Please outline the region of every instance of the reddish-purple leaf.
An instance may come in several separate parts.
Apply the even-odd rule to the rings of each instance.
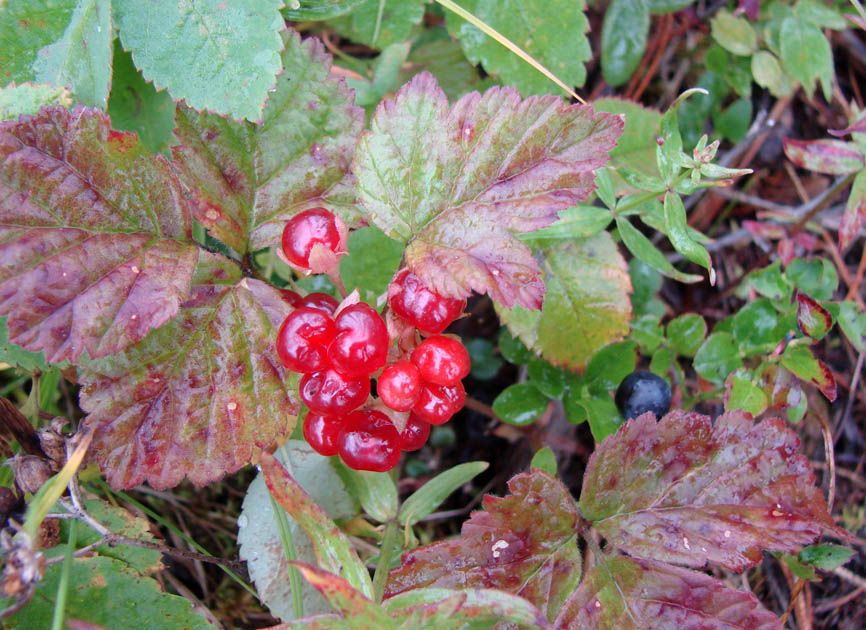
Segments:
[[[770,364],[765,370],[762,376],[764,391],[767,397],[770,408],[783,409],[794,407],[800,402],[803,393],[796,378],[787,369],[775,364]]]
[[[619,557],[599,560],[604,564],[594,567],[581,585],[569,598],[556,620],[555,630],[738,630],[782,630],[783,626],[777,617],[762,607],[754,595],[729,588],[722,582],[705,574],[648,560]]]
[[[854,133],[866,133],[866,114],[863,114],[855,121],[845,128],[841,129],[828,129],[828,133],[837,137],[842,137]]]
[[[475,291],[487,294],[509,307],[518,304],[537,311],[545,289],[530,249],[515,237],[515,233],[529,232],[547,226],[558,218],[557,212],[585,199],[594,188],[593,172],[604,164],[624,126],[620,116],[594,112],[590,106],[568,105],[554,96],[532,97],[522,101],[514,88],[493,87],[483,95],[468,93],[449,110],[447,99],[430,73],[421,73],[401,88],[393,99],[382,101],[373,117],[370,130],[363,133],[353,165],[360,199],[374,222],[390,236],[407,243],[406,261],[428,286],[445,296],[464,297]]]
[[[573,498],[561,482],[543,471],[533,469],[512,478],[508,483],[511,494],[503,498],[484,496],[484,512],[475,512],[463,526],[461,538],[439,542],[421,547],[404,554],[401,566],[391,571],[385,594],[391,596],[419,587],[466,588],[493,588],[521,596],[534,605],[551,620],[568,595],[576,586],[580,578],[581,560],[575,537],[577,513]]]
[[[782,365],[802,380],[813,383],[825,396],[832,403],[837,397],[837,388],[834,376],[827,365],[815,357],[811,349],[803,345],[789,345],[783,354],[781,361]]]
[[[302,562],[291,562],[296,567],[307,581],[323,595],[328,602],[348,620],[348,626],[354,630],[395,630],[397,626],[383,608],[366,597],[348,582],[339,576]]]
[[[277,290],[261,282],[241,277],[238,268],[224,258],[202,251],[188,299],[181,306],[180,315],[119,355],[83,363],[80,380],[84,386],[79,404],[89,414],[84,424],[97,430],[93,441],[99,463],[111,486],[128,489],[145,481],[160,489],[176,485],[186,476],[199,485],[214,481],[256,459],[263,450],[272,449],[292,432],[297,411],[296,376],[281,366],[275,351],[276,329],[289,310]]]
[[[182,144],[173,148],[174,162],[182,180],[189,188],[193,198],[196,218],[216,237],[240,253],[277,244],[286,221],[300,211],[317,206],[325,207],[338,214],[349,224],[356,223],[358,216],[351,177],[347,173],[356,142],[364,123],[363,110],[353,105],[353,98],[343,79],[330,74],[331,57],[325,53],[321,42],[313,37],[302,41],[297,33],[290,33],[282,54],[283,70],[265,106],[262,124],[240,123],[207,113],[199,113],[185,106],[178,106],[176,134]]]
[[[844,14],[844,17],[860,28],[866,31],[866,20],[860,16],[856,14]]]
[[[845,249],[854,239],[866,219],[866,168],[855,176],[842,218],[839,230],[839,249]]]
[[[799,440],[781,419],[773,418],[757,424],[739,411],[724,413],[714,424],[708,416],[674,411],[658,422],[648,413],[627,422],[615,435],[607,438],[590,458],[581,495],[581,512],[611,544],[635,556],[699,567],[710,561],[738,571],[760,562],[762,549],[793,551],[825,532],[843,538],[849,536],[835,524],[815,483],[808,459],[798,454]]]
[[[864,167],[864,158],[853,143],[826,139],[810,141],[801,141],[784,138],[784,151],[788,158],[798,166],[805,169],[822,173],[837,175],[843,175],[856,172]]]
[[[105,113],[80,107],[71,112],[61,107],[48,107],[36,115],[0,123],[0,315],[8,315],[10,339],[32,351],[44,351],[47,361],[75,360],[85,351],[92,357],[108,356],[138,341],[176,315],[181,302],[186,299],[199,249],[191,242],[190,211],[178,181],[165,159],[149,154],[135,135],[113,131]]]
[[[755,21],[760,17],[760,0],[738,0],[737,12],[743,11],[751,21]]]
[[[797,323],[799,328],[802,333],[816,340],[820,339],[829,331],[833,324],[833,320],[831,314],[816,301],[807,295],[801,292],[797,292],[798,311],[797,318]]]

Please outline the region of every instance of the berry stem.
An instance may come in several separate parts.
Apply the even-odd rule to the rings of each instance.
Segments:
[[[337,268],[327,274],[328,276],[336,287],[342,297],[345,298],[348,296],[348,293]]]
[[[402,546],[399,534],[399,525],[397,521],[392,519],[386,523],[378,560],[373,579],[373,589],[374,601],[378,603],[382,602],[385,586],[390,568],[392,558],[396,546],[400,545],[398,552],[402,550]]]

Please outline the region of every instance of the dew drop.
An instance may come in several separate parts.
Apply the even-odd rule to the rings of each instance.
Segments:
[[[140,270],[138,266],[133,265],[131,268],[132,272],[135,274],[141,273],[140,272]]]
[[[784,513],[778,510],[773,510],[770,514],[774,517],[780,517],[784,515]]]
[[[292,0],[289,4],[289,8],[293,10],[298,10],[300,7],[300,1],[298,0]]]
[[[229,411],[233,411],[237,408],[237,404],[234,402],[229,402],[226,406]]]
[[[499,558],[501,554],[501,550],[503,550],[509,547],[509,543],[507,541],[500,539],[493,544],[491,548],[493,557],[495,558]]]
[[[62,277],[66,277],[67,275],[67,273],[66,272],[62,272]]]
[[[138,319],[138,315],[134,314],[133,314],[130,319],[133,320],[133,321]]]
[[[596,600],[595,603],[595,607],[597,608],[601,608],[601,602],[598,600]]]
[[[730,538],[731,536],[731,532],[728,530],[727,529],[724,533],[724,537],[726,538]]]
[[[206,218],[210,219],[211,220],[215,220],[219,218],[219,212],[215,210],[211,209],[209,209],[205,214]]]

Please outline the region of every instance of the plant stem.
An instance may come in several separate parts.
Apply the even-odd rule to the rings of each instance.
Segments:
[[[390,568],[391,561],[395,547],[400,541],[399,535],[400,531],[397,521],[392,519],[386,523],[378,561],[373,580],[373,589],[374,599],[377,603],[381,603],[387,578]]]
[[[66,553],[61,570],[61,574],[56,596],[51,629],[54,630],[63,630],[64,626],[66,607],[71,571],[75,548],[76,540],[76,531],[77,521],[73,519],[69,521],[69,533]]]
[[[297,558],[297,554],[287,516],[285,511],[275,500],[272,495],[269,494],[272,509],[275,516],[285,556],[288,563],[294,562]],[[304,616],[303,609],[303,599],[301,591],[302,585],[302,579],[298,570],[289,563],[288,570],[294,618],[299,619]]]

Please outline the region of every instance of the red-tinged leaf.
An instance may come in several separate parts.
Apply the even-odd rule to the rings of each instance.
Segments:
[[[782,365],[799,378],[804,381],[813,383],[825,396],[831,402],[835,401],[837,394],[837,388],[834,376],[827,365],[815,357],[811,349],[803,345],[789,345],[783,354],[781,361]]]
[[[112,487],[129,488],[146,481],[159,490],[178,484],[185,476],[198,485],[206,484],[257,460],[260,453],[282,443],[294,427],[298,406],[296,390],[297,376],[281,366],[275,351],[276,329],[289,310],[277,290],[256,280],[242,278],[236,266],[220,256],[202,252],[189,295],[177,317],[119,355],[81,363],[80,381],[84,386],[79,404],[89,414],[84,425],[96,429],[94,443],[99,464]]]
[[[581,560],[575,537],[577,513],[573,498],[561,482],[539,469],[513,477],[508,483],[511,494],[503,498],[484,496],[484,512],[475,512],[463,526],[461,538],[434,543],[405,553],[400,567],[391,571],[386,589],[386,596],[393,596],[418,587],[462,588],[493,588],[521,596],[539,609],[548,619],[552,619],[567,596],[576,586],[580,578]]]
[[[291,562],[296,567],[307,581],[322,594],[334,608],[342,614],[349,628],[353,630],[396,630],[396,624],[389,616],[382,607],[366,597],[348,582],[339,576],[302,562]]]
[[[216,237],[240,253],[278,244],[286,220],[300,211],[317,206],[324,207],[339,215],[349,224],[356,223],[358,216],[351,177],[347,173],[356,142],[364,123],[363,110],[353,105],[353,98],[343,79],[329,73],[331,59],[317,38],[302,40],[294,31],[288,37],[282,59],[284,69],[266,103],[262,124],[240,123],[207,113],[201,113],[182,105],[178,107],[176,135],[181,144],[173,149],[174,162],[182,180],[189,188],[193,198],[196,218]]]
[[[342,617],[335,615],[316,615],[269,627],[263,630],[350,630],[346,622]]]
[[[855,176],[842,218],[839,230],[839,249],[845,249],[855,238],[866,218],[866,168]]]
[[[855,133],[866,133],[866,114],[860,116],[857,120],[852,123],[847,127],[842,129],[828,129],[828,133],[837,137],[843,137]]]
[[[358,589],[363,596],[371,598],[373,590],[369,574],[346,536],[328,515],[303,489],[272,455],[265,453],[261,459],[261,468],[267,486],[275,500],[298,524],[310,538],[319,566],[333,574],[342,576],[352,587]]]
[[[649,560],[620,557],[607,560],[602,559],[603,564],[592,568],[579,588],[572,594],[556,620],[555,630],[664,630],[687,629],[714,630],[782,630],[783,625],[775,615],[763,608],[754,595],[729,588],[722,582],[705,574]]]
[[[800,330],[803,334],[817,340],[823,338],[833,325],[833,319],[830,313],[825,309],[816,301],[807,295],[801,292],[797,292],[798,311],[797,318],[797,323]]]
[[[708,416],[674,411],[657,423],[650,412],[628,422],[613,436],[606,439],[590,458],[582,490],[580,503],[583,514],[611,544],[635,556],[699,567],[710,561],[738,571],[760,562],[762,549],[793,551],[825,532],[845,539],[849,535],[836,526],[815,483],[808,459],[798,454],[799,440],[781,419],[773,418],[757,424],[739,411],[724,413],[714,424]]]
[[[755,21],[760,17],[760,0],[738,0],[738,5],[737,10],[743,12],[750,20]]]
[[[764,391],[767,397],[770,408],[779,409],[785,409],[797,406],[804,395],[798,381],[789,371],[778,365],[772,363],[765,370],[762,376],[762,380],[764,384]]]
[[[85,351],[93,358],[120,352],[175,316],[187,295],[199,251],[191,241],[190,209],[169,164],[161,157],[149,154],[135,135],[113,131],[105,113],[80,107],[71,112],[61,107],[47,107],[38,114],[0,123],[0,316],[8,315],[9,339],[31,351],[44,351],[48,362],[74,361]]]
[[[866,20],[860,16],[856,14],[844,14],[845,18],[860,28],[866,31]]]
[[[864,167],[864,157],[852,143],[826,139],[810,141],[801,141],[784,138],[784,151],[788,158],[798,166],[805,169],[822,173],[837,175],[843,175],[856,172]]]
[[[537,311],[545,290],[530,249],[514,236],[542,228],[557,220],[558,212],[586,198],[594,188],[593,172],[604,164],[624,126],[620,117],[594,111],[590,106],[568,105],[553,96],[532,97],[522,101],[514,88],[493,87],[482,95],[470,93],[449,109],[447,99],[430,73],[420,73],[398,91],[393,100],[384,100],[377,109],[369,130],[362,135],[352,168],[358,180],[358,195],[373,221],[389,235],[408,244],[405,257],[410,267],[434,290],[449,297],[464,297],[477,290],[510,307],[516,303]]]

